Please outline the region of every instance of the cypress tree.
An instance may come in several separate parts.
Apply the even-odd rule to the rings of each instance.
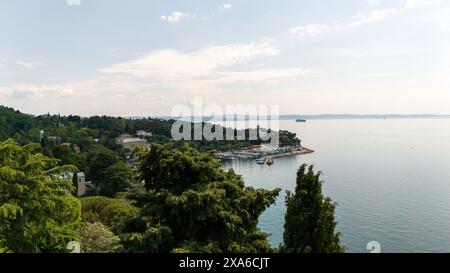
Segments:
[[[333,253],[344,252],[345,248],[340,245],[340,234],[335,232],[335,228],[337,224],[334,218],[335,205],[330,198],[323,196],[322,189],[322,182],[320,179],[321,172],[315,173],[312,166],[302,165],[297,172],[297,177],[295,193],[287,192],[286,202],[287,208],[287,212],[285,216],[284,235],[284,243],[280,248],[282,252],[295,253]]]

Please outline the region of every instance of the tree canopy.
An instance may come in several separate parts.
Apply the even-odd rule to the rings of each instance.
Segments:
[[[81,217],[81,206],[79,200],[71,195],[73,189],[71,180],[64,178],[64,172],[77,169],[71,166],[57,166],[58,161],[47,157],[38,152],[40,146],[36,144],[21,146],[11,139],[0,143],[0,242],[8,249],[14,252],[64,252],[66,244],[70,241],[76,239]]]
[[[133,198],[141,209],[141,217],[140,226],[140,232],[134,232],[134,238],[139,238],[141,244],[146,241],[159,240],[157,244],[153,244],[151,248],[143,251],[162,251],[154,245],[162,245],[165,251],[184,252],[267,252],[272,251],[267,239],[268,234],[262,232],[257,228],[258,219],[262,212],[274,202],[280,190],[276,189],[271,191],[246,187],[241,177],[231,170],[227,171],[222,170],[219,163],[214,157],[212,153],[202,153],[192,148],[186,146],[179,149],[169,145],[153,145],[149,151],[141,151],[139,165],[141,178],[145,183],[145,190],[134,194]]]
[[[82,215],[83,221],[93,223],[100,222],[106,226],[110,227],[113,231],[117,232],[121,229],[121,225],[127,221],[138,216],[139,214],[139,209],[131,204],[132,203],[124,198],[109,198],[101,196],[96,196],[94,197],[87,197],[81,198],[82,208]]]
[[[113,233],[108,227],[99,222],[93,223],[85,223],[81,229],[80,234],[81,240],[81,244],[82,252],[89,253],[112,253],[118,251],[120,248],[120,238]]]
[[[306,253],[331,253],[342,252],[345,250],[340,244],[340,234],[335,232],[335,228],[337,224],[334,219],[335,205],[330,198],[323,196],[322,189],[322,182],[320,179],[321,172],[315,173],[312,166],[302,165],[297,172],[297,177],[295,193],[287,193],[286,201],[287,211],[285,216],[284,235],[284,243],[281,248],[283,252]]]
[[[126,252],[242,252],[246,253],[275,251],[268,242],[268,235],[258,229],[258,218],[277,199],[280,189],[269,190],[246,187],[242,178],[231,170],[222,170],[213,150],[229,150],[262,143],[262,140],[250,141],[233,140],[223,141],[212,140],[170,141],[171,126],[174,121],[145,118],[139,119],[130,119],[102,116],[89,117],[51,115],[33,116],[0,106],[0,252],[66,252],[66,242],[81,239],[87,252],[110,252],[120,250]],[[336,223],[334,219],[335,204],[330,199],[323,196],[320,173],[314,173],[313,167],[302,166],[297,173],[297,186],[294,194],[288,193],[286,200],[287,210],[285,220],[284,244],[279,247],[282,252],[340,252],[344,250],[340,245],[339,234],[335,232]],[[134,169],[124,163],[124,151],[114,140],[120,133],[135,134],[138,129],[152,132],[154,136],[146,138],[154,143],[149,150],[141,150],[136,153],[139,159]],[[79,170],[86,172],[88,180],[94,181],[98,196],[78,199],[71,195],[74,190],[70,174]],[[299,145],[300,141],[294,133],[280,130],[280,146]],[[244,129],[245,136],[250,133],[249,129]],[[41,145],[28,143],[41,141]]]

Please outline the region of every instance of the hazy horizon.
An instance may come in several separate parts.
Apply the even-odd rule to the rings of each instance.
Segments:
[[[320,118],[327,117],[336,118],[342,117],[355,118],[359,117],[366,118],[380,118],[384,117],[399,118],[405,117],[406,118],[414,117],[435,118],[450,118],[450,114],[431,114],[427,113],[415,114],[397,114],[393,113],[389,114],[366,114],[338,113],[321,113],[317,114],[279,114],[280,119],[310,118]],[[115,115],[97,114],[101,116],[103,115],[115,117],[134,118],[161,118],[163,119],[176,118],[180,116],[166,115]],[[81,115],[74,113],[67,113],[65,114],[53,112],[39,113],[35,113],[25,112],[20,109],[16,108],[12,106],[4,105],[0,105],[1,106],[14,109],[14,110],[19,111],[25,114],[32,115],[36,116],[49,114],[52,115],[78,115],[82,117],[90,117],[96,115]],[[244,117],[247,115],[241,114],[236,114],[237,117]],[[232,115],[224,115],[224,117],[234,116]],[[207,115],[203,115],[203,117],[212,117]],[[251,117],[257,117],[255,116],[248,116]],[[219,115],[215,117],[221,117]]]
[[[174,106],[182,104],[189,105],[194,97],[202,98],[205,104],[230,105],[278,105],[281,115],[319,115],[323,113],[362,115],[422,114],[447,115],[450,98],[450,16],[450,2],[441,0],[352,0],[342,3],[328,0],[279,2],[274,0],[192,1],[153,1],[135,0],[131,6],[118,0],[36,0],[0,1],[0,32],[7,38],[0,46],[0,104],[31,114],[54,113],[88,116],[97,115],[124,116],[168,116]]]

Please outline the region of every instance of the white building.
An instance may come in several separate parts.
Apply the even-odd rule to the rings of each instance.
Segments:
[[[77,195],[78,197],[82,197],[96,190],[92,182],[87,182],[86,179],[84,172],[76,172],[78,173],[73,173],[72,178],[72,180],[76,187],[77,191]]]
[[[73,173],[73,181],[75,184],[77,188],[77,196],[80,197],[84,196],[86,193],[86,180],[85,175],[83,172]]]
[[[151,132],[147,132],[143,130],[138,130],[136,133],[137,136],[140,137],[152,137],[152,133]]]
[[[127,149],[132,150],[136,147],[140,147],[147,148],[149,147],[147,140],[141,138],[137,138],[133,137],[132,136],[127,134],[122,134],[124,135],[120,135],[116,140],[116,144],[120,145],[124,148]]]

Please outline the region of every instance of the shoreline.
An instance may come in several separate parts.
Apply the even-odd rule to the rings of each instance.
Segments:
[[[276,153],[272,152],[266,152],[259,150],[262,148],[259,146],[254,146],[253,148],[236,151],[224,152],[219,154],[218,159],[234,160],[241,159],[258,159],[265,163],[270,162],[269,165],[272,164],[274,159],[278,158],[282,158],[313,153],[314,153],[314,150],[304,147],[295,147],[293,150],[291,146],[287,150],[285,146],[284,150],[280,149]]]
[[[268,160],[272,161],[275,159],[301,155],[314,153],[314,150],[304,147],[303,147],[299,150],[294,151],[283,153],[284,154],[269,155],[265,157],[265,161],[267,162]]]

